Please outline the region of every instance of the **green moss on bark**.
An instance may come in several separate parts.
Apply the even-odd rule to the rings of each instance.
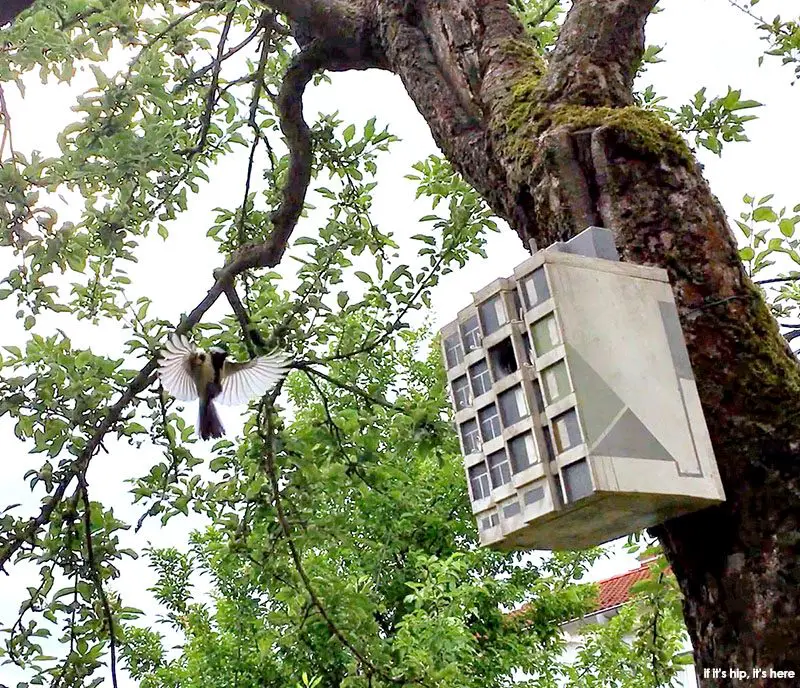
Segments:
[[[566,127],[572,131],[595,127],[605,127],[619,134],[628,145],[635,150],[658,157],[673,156],[689,165],[694,161],[689,147],[676,130],[654,113],[634,106],[619,108],[575,106],[560,106],[553,109],[550,115],[552,126]]]
[[[540,80],[546,69],[546,65],[544,60],[533,43],[522,39],[509,39],[502,42],[500,46],[500,51],[518,66],[510,80],[511,84],[507,94],[501,99],[497,113],[501,120],[501,124],[506,133],[510,134],[515,131],[524,128],[535,119],[535,108],[538,102],[536,91]]]
[[[519,56],[524,54],[529,68],[515,76],[497,110],[498,125],[502,134],[500,141],[501,152],[517,166],[526,167],[534,156],[539,137],[549,129],[561,128],[571,132],[603,127],[616,134],[621,142],[644,157],[659,158],[668,157],[672,161],[694,166],[694,159],[688,145],[674,129],[654,113],[634,106],[618,108],[569,105],[542,106],[541,80],[545,69],[544,61],[531,47],[520,41],[510,41],[505,49]]]

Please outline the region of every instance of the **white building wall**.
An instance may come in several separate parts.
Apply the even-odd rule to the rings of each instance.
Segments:
[[[562,625],[562,633],[564,634],[565,648],[558,660],[567,666],[575,663],[582,645],[582,637],[579,629],[589,624],[605,623],[617,613],[614,609],[599,613]],[[699,688],[694,665],[690,663],[679,670],[672,684],[672,688]],[[515,683],[533,679],[536,677],[518,671],[514,677]],[[692,648],[687,638],[684,643],[681,653],[691,656]],[[563,687],[567,688],[568,682],[563,678],[560,683]],[[634,637],[628,636],[625,641],[632,642]]]

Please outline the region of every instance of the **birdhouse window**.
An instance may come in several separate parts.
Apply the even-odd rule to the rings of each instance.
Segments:
[[[513,502],[503,507],[503,514],[504,518],[513,518],[521,513],[521,507],[518,501]]]
[[[500,295],[497,295],[479,306],[479,314],[484,334],[488,335],[498,330],[507,320],[503,303]]]
[[[448,337],[444,341],[445,355],[448,369],[452,368],[459,364],[463,361],[464,354],[461,339],[457,333]]]
[[[530,364],[532,359],[531,353],[531,349],[530,338],[527,333],[522,333],[522,339],[523,347],[522,345],[523,361],[525,363]]]
[[[549,426],[545,426],[542,428],[545,448],[547,455],[548,461],[554,461],[556,457],[554,450],[551,432]]]
[[[533,464],[538,462],[538,457],[536,452],[534,440],[532,434],[528,432],[513,438],[509,441],[508,445],[513,471],[516,474],[524,470]]]
[[[588,465],[585,459],[569,465],[562,470],[563,477],[567,501],[572,502],[592,494],[594,490],[592,485],[591,476]]]
[[[494,379],[498,380],[517,371],[518,367],[513,345],[511,339],[507,338],[489,349],[489,357],[494,375]]]
[[[536,270],[529,276],[523,280],[522,284],[524,301],[527,309],[531,309],[550,299],[550,293],[544,268],[542,267]]]
[[[507,338],[489,349],[489,356],[495,380],[499,380],[516,371],[518,367],[511,339]]]
[[[528,411],[522,387],[518,385],[498,395],[498,400],[500,407],[501,415],[504,427],[509,427],[528,415]]]
[[[480,451],[480,437],[477,424],[474,418],[467,421],[461,424],[461,434],[464,453],[468,455]]]
[[[558,452],[561,453],[578,445],[582,442],[582,437],[575,409],[571,409],[553,419],[553,423],[556,447]]]
[[[538,381],[534,380],[532,383],[533,395],[536,406],[535,411],[540,414],[544,412],[545,404],[542,396],[541,387]]]
[[[502,431],[500,419],[496,405],[493,403],[479,410],[478,415],[480,423],[481,434],[483,438],[484,443],[488,442],[496,437],[500,436]]]
[[[480,347],[481,339],[480,329],[477,316],[473,316],[460,325],[465,351],[468,353]]]
[[[542,356],[553,349],[562,342],[555,316],[551,314],[534,323],[532,327],[532,334],[535,351],[537,356]]]
[[[531,505],[544,499],[544,488],[540,486],[529,490],[524,494],[524,501],[526,505]]]
[[[492,487],[497,488],[511,481],[512,474],[510,464],[505,449],[490,454],[487,458],[489,466]]]
[[[571,392],[571,387],[565,361],[563,360],[545,369],[542,374],[547,402],[551,404],[559,400],[567,395]]]
[[[471,402],[471,395],[468,381],[466,376],[461,376],[453,381],[452,386],[454,403],[456,410],[461,410],[468,407]]]
[[[495,513],[481,519],[481,530],[487,530],[491,528],[495,527],[499,525],[499,515]]]
[[[488,470],[484,462],[469,468],[469,475],[473,501],[477,501],[488,498],[491,490],[489,481]]]
[[[487,362],[482,360],[469,367],[469,373],[472,384],[473,394],[477,397],[488,392],[492,386],[492,382]]]

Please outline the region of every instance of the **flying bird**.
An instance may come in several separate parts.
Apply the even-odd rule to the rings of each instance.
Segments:
[[[186,336],[173,334],[168,340],[162,354],[158,371],[163,387],[176,398],[183,401],[191,401],[199,398],[199,413],[198,428],[201,439],[218,438],[224,435],[224,430],[214,404],[237,405],[266,394],[288,373],[291,359],[287,354],[277,351],[242,362],[229,361],[227,349],[212,346],[208,352],[195,347]]]

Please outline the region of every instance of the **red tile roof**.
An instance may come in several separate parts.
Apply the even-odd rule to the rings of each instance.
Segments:
[[[586,617],[618,607],[630,599],[633,585],[650,577],[651,573],[650,568],[653,558],[643,560],[641,566],[637,569],[602,580],[595,583],[598,589],[598,593],[595,605],[590,612],[585,615]],[[508,616],[513,617],[524,612],[528,605],[523,605],[520,609],[510,612]],[[672,571],[668,566],[667,571]]]
[[[649,565],[645,563],[640,568],[598,582],[598,598],[593,614],[614,608],[628,601],[630,597],[630,592],[633,585],[638,582],[647,579],[650,575]]]

